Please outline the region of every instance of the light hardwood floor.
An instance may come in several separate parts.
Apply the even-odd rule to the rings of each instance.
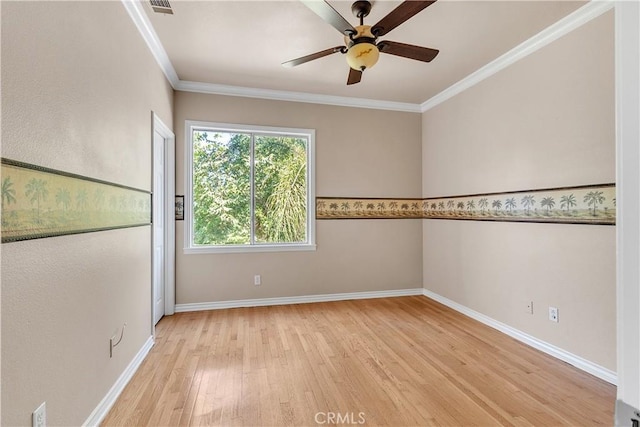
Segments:
[[[359,425],[482,426],[507,425],[530,426],[572,426],[613,425],[615,387],[521,343],[423,296],[221,310],[178,314],[162,319],[157,326],[156,344],[103,422],[104,426],[126,425],[137,426],[220,425],[269,426]]]

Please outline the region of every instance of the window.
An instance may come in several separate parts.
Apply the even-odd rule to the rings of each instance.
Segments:
[[[306,129],[276,128],[186,121],[186,175],[187,191],[185,203],[185,253],[210,252],[238,252],[292,250],[315,250],[314,130]]]

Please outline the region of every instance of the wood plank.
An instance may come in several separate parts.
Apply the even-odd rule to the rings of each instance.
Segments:
[[[156,344],[103,422],[102,426],[213,425],[275,425],[358,424],[362,420],[368,425],[513,425],[517,426],[566,425],[612,425],[616,391],[615,387],[423,296],[233,309],[179,314],[163,318],[157,326]]]

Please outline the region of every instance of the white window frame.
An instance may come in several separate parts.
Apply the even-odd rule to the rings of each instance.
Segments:
[[[316,251],[315,236],[315,130],[311,129],[290,128],[221,123],[186,120],[185,125],[185,177],[184,250],[184,254],[221,253],[279,252],[286,251]],[[307,213],[306,230],[307,242],[301,243],[278,243],[235,245],[194,245],[193,240],[193,130],[205,130],[230,132],[300,136],[308,140],[306,164],[307,176]]]

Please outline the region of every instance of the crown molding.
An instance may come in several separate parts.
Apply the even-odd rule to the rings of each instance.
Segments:
[[[137,0],[121,0],[121,1],[143,38],[157,62],[173,88],[175,89],[180,80],[157,34],[143,9],[141,2]]]
[[[420,112],[425,112],[493,75],[505,68],[565,35],[606,12],[614,7],[615,0],[593,0],[580,8],[509,51],[421,104]]]
[[[415,104],[389,101],[327,95],[288,91],[284,91],[246,87],[232,86],[198,82],[184,81],[180,80],[174,88],[181,91],[244,97],[273,100],[310,103],[349,107],[365,108],[383,110],[420,113],[420,104]]]
[[[417,104],[307,93],[224,85],[180,80],[169,58],[139,0],[120,0],[138,29],[160,67],[174,89],[181,91],[274,100],[384,110],[419,113],[423,113],[502,70],[613,8],[616,0],[592,0],[582,7],[504,54],[421,104]]]
[[[184,81],[180,80],[159,38],[145,12],[139,0],[120,0],[124,6],[169,82],[174,89],[182,91],[263,99],[352,107],[417,113],[421,112],[419,104],[336,96],[299,92],[283,91],[198,82]]]

